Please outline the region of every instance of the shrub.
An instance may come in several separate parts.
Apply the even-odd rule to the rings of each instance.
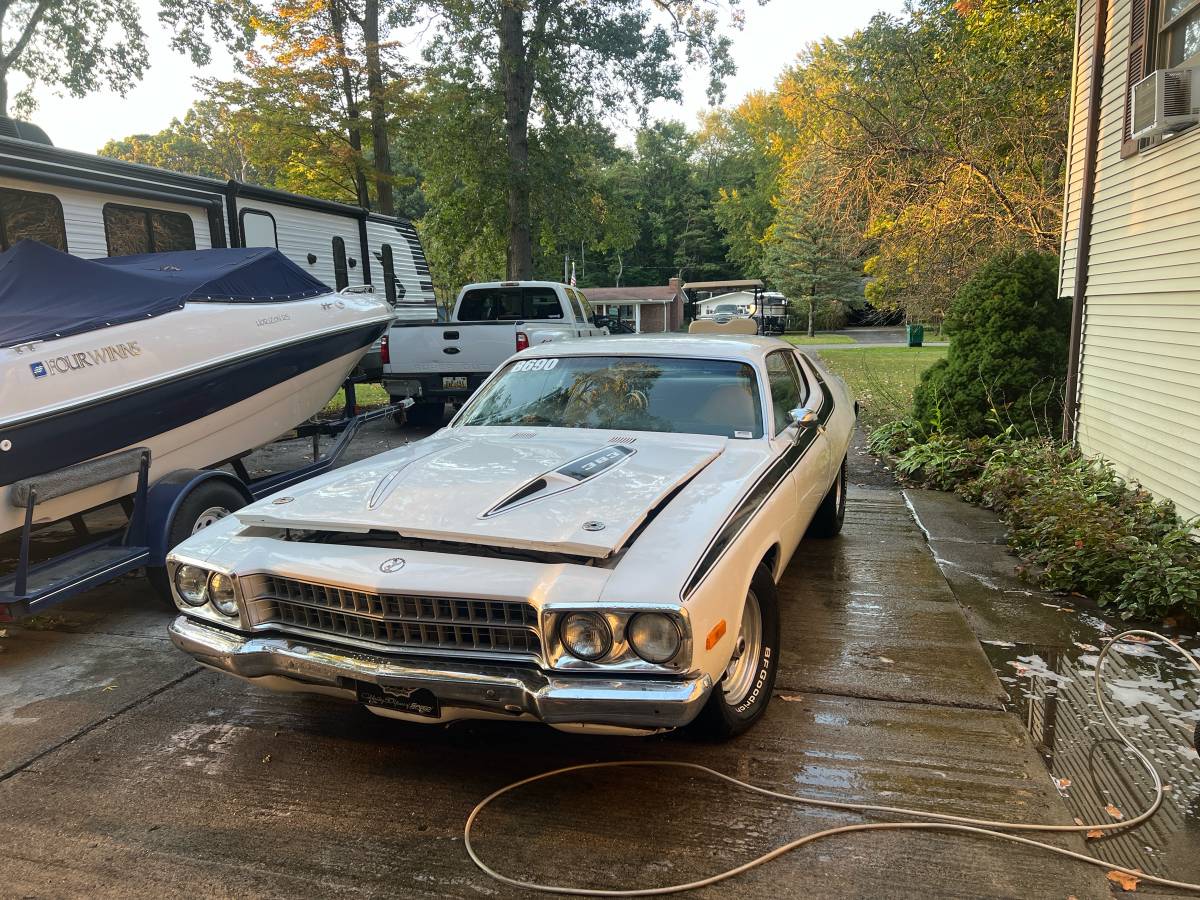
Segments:
[[[1035,253],[1007,254],[995,257],[960,288],[947,314],[944,329],[952,341],[946,358],[926,371],[914,394],[914,419],[927,427],[940,418],[956,433],[973,437],[998,434],[1011,427],[1024,437],[1037,436],[1056,426],[1061,416],[1061,392],[1066,366],[1070,312],[1069,302],[1057,296],[1057,260],[1053,256]]]
[[[940,433],[931,436],[927,441],[913,444],[897,457],[896,470],[901,476],[939,490],[951,490],[977,477],[982,471],[995,447],[993,439],[985,437],[965,440],[952,435]]]

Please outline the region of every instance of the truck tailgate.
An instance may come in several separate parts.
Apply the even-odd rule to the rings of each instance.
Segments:
[[[389,331],[390,361],[385,368],[385,374],[456,373],[489,373],[515,351],[516,322],[504,322],[396,324]]]

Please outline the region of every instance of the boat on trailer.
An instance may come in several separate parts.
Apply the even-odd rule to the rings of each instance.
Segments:
[[[84,260],[33,241],[23,241],[0,255],[0,535],[20,529],[20,557],[16,573],[0,579],[0,614],[29,611],[132,568],[156,566],[173,543],[263,491],[296,481],[332,464],[328,458],[301,472],[252,483],[238,461],[319,412],[392,320],[392,308],[368,288],[333,291],[273,249],[215,249]],[[84,547],[81,558],[30,565],[30,536],[37,526],[64,520],[80,525],[82,513],[122,500],[130,514],[129,525],[101,546]],[[214,469],[233,461],[237,475]]]

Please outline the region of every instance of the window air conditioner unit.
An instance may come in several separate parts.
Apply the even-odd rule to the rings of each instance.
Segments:
[[[1157,70],[1135,84],[1132,89],[1131,137],[1137,139],[1152,137],[1177,130],[1200,121],[1200,77],[1196,76],[1200,67]]]

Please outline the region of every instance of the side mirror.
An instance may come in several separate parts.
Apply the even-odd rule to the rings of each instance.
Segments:
[[[788,416],[792,423],[802,428],[812,427],[818,424],[818,418],[817,413],[805,407],[789,410]]]

